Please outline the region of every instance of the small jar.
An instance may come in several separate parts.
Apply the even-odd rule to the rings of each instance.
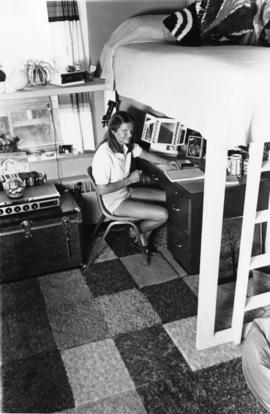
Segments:
[[[5,93],[5,87],[6,79],[6,75],[4,71],[2,70],[2,66],[0,63],[0,93]]]
[[[4,189],[9,198],[14,199],[20,198],[23,196],[25,188],[25,184],[23,180],[20,178],[18,174],[10,174],[10,178],[6,179],[4,183],[3,184]]]

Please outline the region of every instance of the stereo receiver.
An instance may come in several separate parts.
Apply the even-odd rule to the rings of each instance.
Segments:
[[[8,215],[26,213],[31,211],[38,210],[60,206],[60,195],[56,188],[55,188],[54,184],[42,184],[37,186],[25,188],[25,191],[23,197],[18,199],[10,199],[4,191],[0,191],[0,217],[6,216]]]

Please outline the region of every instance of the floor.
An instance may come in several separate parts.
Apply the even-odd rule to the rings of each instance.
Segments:
[[[196,350],[195,344],[198,276],[189,276],[172,258],[166,248],[166,238],[162,232],[158,235],[159,254],[153,257],[149,267],[145,266],[143,255],[130,241],[126,230],[120,229],[111,233],[100,255],[86,276],[76,269],[0,285],[1,299],[1,372],[2,384],[0,398],[2,413],[18,413],[59,412],[77,414],[182,414],[226,414],[262,414],[267,413],[255,399],[247,387],[242,372],[241,358],[243,346],[228,344],[202,351]],[[230,281],[219,286],[216,329],[222,328],[230,323],[231,311],[231,300],[234,284]]]

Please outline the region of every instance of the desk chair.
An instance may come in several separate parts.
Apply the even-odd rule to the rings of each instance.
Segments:
[[[93,240],[99,230],[101,225],[106,218],[110,221],[103,235],[94,248],[90,255],[86,264],[82,267],[82,272],[85,273],[89,270],[92,264],[98,255],[105,239],[111,229],[115,226],[123,225],[127,225],[133,228],[142,250],[145,256],[146,264],[149,265],[150,263],[150,259],[149,255],[144,252],[143,246],[140,239],[140,233],[137,225],[136,224],[139,220],[136,218],[121,216],[116,216],[110,213],[106,208],[104,204],[101,196],[98,191],[94,178],[92,174],[92,167],[89,167],[87,171],[90,179],[91,184],[96,192],[97,200],[101,211],[101,215],[96,226],[92,235]]]

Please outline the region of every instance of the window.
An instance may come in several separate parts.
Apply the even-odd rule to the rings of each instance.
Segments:
[[[13,137],[17,136],[19,138],[18,149],[30,153],[53,150],[57,148],[59,144],[63,144],[63,140],[60,132],[57,100],[50,100],[46,96],[45,98],[33,99],[27,99],[22,102],[17,100],[5,104],[5,109],[0,106],[0,133]]]

